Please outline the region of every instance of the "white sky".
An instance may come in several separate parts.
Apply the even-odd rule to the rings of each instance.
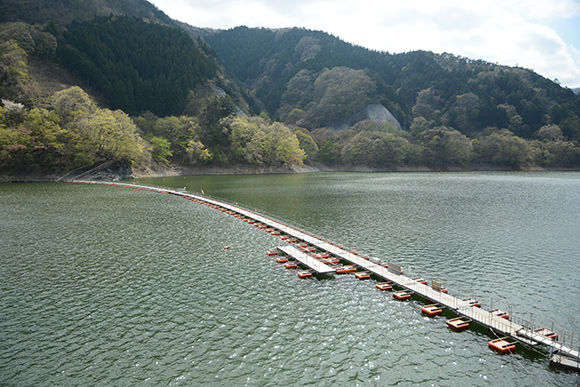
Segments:
[[[238,26],[278,28],[287,27],[302,27],[331,33],[348,42],[372,49],[394,53],[406,52],[421,49],[441,53],[445,52],[500,64],[528,68],[552,80],[557,78],[563,86],[580,87],[580,0],[335,0],[149,0],[172,18],[199,27],[226,29]]]

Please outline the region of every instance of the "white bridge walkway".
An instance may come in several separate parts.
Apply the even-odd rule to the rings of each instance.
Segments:
[[[225,209],[256,221],[318,248],[360,267],[369,272],[436,303],[440,304],[455,312],[491,329],[500,335],[507,336],[528,345],[542,344],[551,347],[553,351],[566,357],[562,362],[566,361],[580,364],[580,356],[579,351],[563,345],[543,335],[537,333],[521,325],[494,315],[488,311],[473,306],[467,302],[423,284],[401,274],[395,270],[390,270],[380,265],[305,232],[265,216],[238,206],[204,196],[160,188],[123,183],[94,182],[84,181],[71,181],[79,183],[102,184],[141,189],[180,196]],[[329,273],[334,272],[334,268],[323,264],[297,249],[291,246],[283,248],[285,252],[318,273]],[[553,355],[553,359],[558,357]]]

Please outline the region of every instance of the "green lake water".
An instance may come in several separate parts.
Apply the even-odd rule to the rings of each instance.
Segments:
[[[376,281],[360,281],[352,276],[329,276],[302,280],[264,253],[280,243],[280,239],[226,214],[179,197],[120,187],[57,183],[0,184],[0,385],[13,386],[269,385],[486,386],[579,386],[580,374],[550,368],[546,355],[521,348],[514,355],[500,355],[487,349],[491,334],[481,327],[458,333],[447,329],[444,316],[429,318],[420,313],[421,301],[400,302],[373,287]],[[138,183],[201,192],[285,221],[356,251],[400,264],[407,274],[442,280],[453,295],[478,298],[486,309],[499,308],[510,312],[515,320],[555,329],[575,348],[579,347],[580,307],[580,173],[312,173],[291,175],[186,177],[139,179]]]

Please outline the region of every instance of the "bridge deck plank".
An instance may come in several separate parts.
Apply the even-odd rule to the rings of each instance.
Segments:
[[[203,196],[159,188],[126,183],[116,183],[85,181],[72,181],[72,182],[123,186],[131,188],[141,188],[163,193],[167,193],[199,200],[209,204],[213,204],[236,212],[292,236],[360,267],[379,277],[392,282],[401,287],[411,290],[415,293],[435,302],[444,305],[459,314],[467,317],[497,332],[528,344],[543,344],[549,346],[576,361],[580,359],[580,352],[556,342],[542,335],[536,333],[521,325],[496,316],[480,308],[474,307],[462,300],[419,283],[408,277],[390,272],[387,268],[362,258],[352,253],[288,225],[238,206]],[[314,263],[305,259],[305,262]],[[315,268],[305,263],[314,270]]]

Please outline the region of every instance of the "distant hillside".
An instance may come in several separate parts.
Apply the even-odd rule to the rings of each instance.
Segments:
[[[61,0],[0,0],[0,22],[14,22],[18,21],[30,23],[53,23],[63,25],[67,25],[74,21],[83,21],[92,19],[96,16],[123,15],[139,17],[151,21],[171,25],[175,25],[172,19],[146,0],[85,0],[81,1]]]
[[[65,82],[64,78],[71,79],[70,75],[83,81],[79,84],[108,106],[134,114],[149,111],[159,115],[178,114],[185,112],[186,100],[193,90],[216,84],[226,92],[243,111],[259,113],[260,107],[227,72],[216,59],[216,53],[203,40],[190,37],[200,35],[204,30],[173,21],[168,16],[146,0],[85,0],[81,1],[61,0],[0,0],[0,41],[16,41],[19,47],[24,49],[34,65],[52,62],[62,65],[71,74],[55,73],[62,80],[54,80],[53,85]],[[29,98],[5,83],[0,88],[7,93],[4,97],[25,99]]]
[[[307,164],[387,170],[414,167],[443,170],[451,168],[578,168],[580,164],[580,95],[529,70],[423,51],[389,54],[351,45],[327,33],[297,28],[277,30],[241,27],[225,31],[197,28],[172,21],[145,0],[0,0],[0,174],[62,171],[110,160],[145,168],[216,166],[230,168],[285,169]]]
[[[216,51],[226,67],[256,93],[272,116],[291,124],[296,124],[313,129],[326,123],[343,119],[349,112],[358,110],[365,103],[382,103],[408,130],[416,119],[425,118],[427,127],[447,125],[473,138],[487,127],[506,128],[521,137],[530,138],[543,126],[551,124],[561,125],[564,133],[570,139],[580,136],[576,123],[580,112],[580,101],[573,92],[529,70],[504,66],[447,54],[438,55],[431,52],[419,51],[397,54],[378,52],[349,44],[329,34],[299,28],[279,30],[238,27],[206,36],[206,40]]]
[[[130,114],[148,111],[161,115],[179,115],[184,111],[189,92],[216,76],[217,70],[215,59],[203,51],[203,41],[198,44],[186,33],[179,29],[156,24],[147,23],[137,18],[120,16],[116,17],[100,17],[89,21],[72,23],[67,29],[57,51],[59,58],[64,66],[86,78],[90,86],[105,98],[114,109],[121,109]]]
[[[285,105],[283,101],[284,95],[293,77],[303,70],[309,72],[299,74],[300,79],[295,79],[294,86],[309,87],[324,70],[330,70],[336,67],[341,67],[357,70],[368,69],[386,64],[384,55],[373,52],[361,47],[353,46],[323,32],[295,28],[291,29],[274,30],[259,28],[238,27],[233,29],[206,36],[205,40],[216,50],[226,68],[252,89],[264,104],[271,115],[277,118],[281,107],[283,116],[290,107]],[[382,102],[401,122],[405,121],[403,110],[400,106],[401,100],[391,88],[381,82],[378,94],[368,91],[362,92],[374,102]],[[297,90],[298,93],[309,94],[308,90]],[[362,75],[346,72],[346,76],[352,75],[356,77]],[[356,107],[352,107],[347,110],[356,111]],[[371,62],[379,62],[372,67]],[[320,124],[316,119],[313,125]],[[376,74],[367,74],[372,77]],[[332,117],[338,119],[345,117]]]

